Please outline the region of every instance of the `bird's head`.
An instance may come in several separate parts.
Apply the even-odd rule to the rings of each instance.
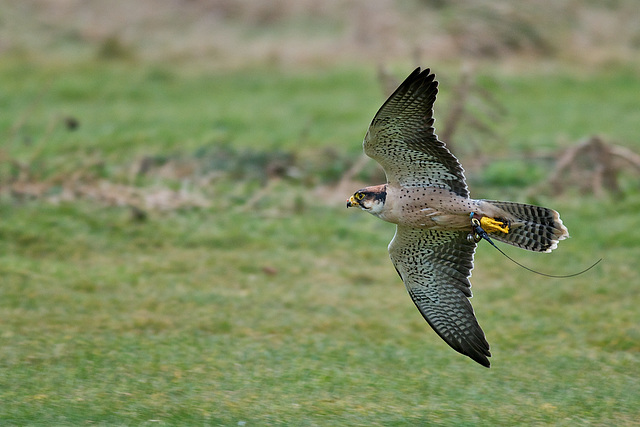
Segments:
[[[359,207],[363,210],[375,215],[379,215],[384,207],[387,191],[386,193],[387,184],[375,186],[366,187],[357,191],[351,196],[347,202],[347,208],[352,207]]]

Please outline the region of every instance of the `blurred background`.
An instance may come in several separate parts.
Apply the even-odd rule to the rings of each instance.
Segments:
[[[133,2],[115,0],[109,2],[73,0],[32,0],[17,3],[3,0],[2,52],[29,52],[47,56],[66,55],[81,57],[98,53],[107,57],[123,55],[143,59],[166,60],[196,60],[222,67],[276,64],[285,66],[324,65],[358,61],[389,63],[395,61],[419,60],[459,62],[470,59],[501,61],[518,59],[575,61],[587,65],[628,62],[637,58],[640,36],[637,24],[640,12],[633,0],[589,1],[543,1],[518,4],[506,1],[425,0],[347,0],[300,1],[276,0],[259,2],[239,0],[145,0]]]
[[[0,425],[154,424],[183,425],[639,425],[640,324],[638,283],[640,179],[640,8],[635,0],[582,1],[362,0],[111,0],[0,0],[0,402]],[[482,242],[477,251],[472,304],[492,346],[492,369],[486,370],[448,348],[420,317],[392,267],[386,249],[394,226],[344,208],[346,199],[361,186],[385,182],[382,170],[362,153],[361,142],[371,119],[388,94],[417,66],[432,68],[441,84],[435,111],[437,132],[463,164],[473,197],[535,203],[558,209],[572,236],[549,256],[502,248],[525,265],[550,274],[571,274],[602,258],[603,262],[582,276],[561,280],[544,279],[515,266]]]

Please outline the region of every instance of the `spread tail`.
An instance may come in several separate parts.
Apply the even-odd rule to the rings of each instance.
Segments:
[[[488,217],[487,220],[498,225],[485,230],[493,239],[528,250],[538,252],[550,252],[557,247],[559,241],[569,237],[568,230],[563,224],[558,213],[554,210],[542,207],[520,203],[483,200],[480,205],[482,214]]]

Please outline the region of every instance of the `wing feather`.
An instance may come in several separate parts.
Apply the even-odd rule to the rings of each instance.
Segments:
[[[467,232],[430,230],[412,228],[399,225],[389,248],[390,256],[412,299],[423,316],[436,333],[455,350],[469,357],[484,366],[489,367],[489,345],[481,328],[478,323],[469,299],[472,295],[469,280],[473,266],[473,260],[476,244],[466,240]]]
[[[461,196],[469,197],[463,169],[458,161],[438,138],[434,130],[433,106],[438,90],[438,83],[429,69],[421,70],[417,67],[386,101],[376,114],[364,139],[364,152],[382,165],[390,184],[398,184],[405,187],[432,186],[448,189]]]

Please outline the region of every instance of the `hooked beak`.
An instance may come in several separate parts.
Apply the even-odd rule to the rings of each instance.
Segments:
[[[355,206],[359,206],[359,204],[355,199],[353,195],[352,195],[347,202],[347,208],[353,207]]]

